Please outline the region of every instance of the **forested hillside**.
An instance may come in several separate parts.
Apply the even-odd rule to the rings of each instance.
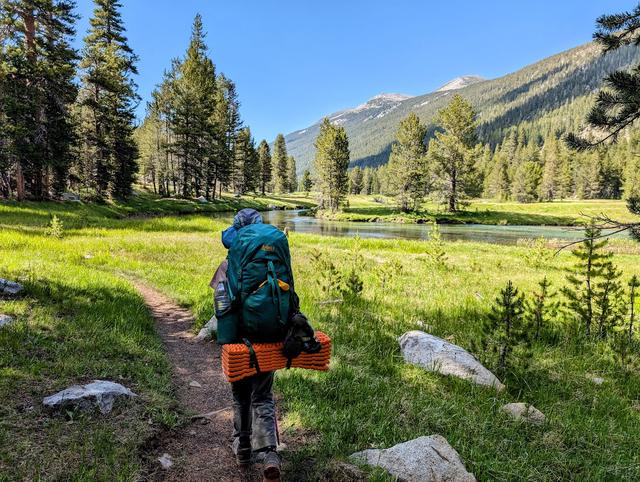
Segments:
[[[376,166],[387,162],[395,133],[401,120],[413,111],[429,126],[428,137],[433,131],[432,120],[435,114],[447,104],[453,92],[458,93],[470,102],[479,113],[479,133],[481,141],[489,143],[494,147],[516,126],[531,138],[536,136],[545,137],[552,133],[558,136],[579,127],[589,107],[588,96],[601,85],[602,78],[613,70],[625,68],[640,60],[640,54],[636,47],[626,47],[603,56],[599,47],[589,43],[550,57],[500,78],[484,81],[475,77],[476,82],[456,90],[440,90],[420,96],[405,98],[394,96],[377,97],[360,107],[330,115],[330,119],[344,127],[349,137],[352,164],[363,166]],[[299,172],[310,167],[314,154],[313,142],[318,133],[320,122],[307,128],[288,134],[286,140],[289,151],[296,159]]]

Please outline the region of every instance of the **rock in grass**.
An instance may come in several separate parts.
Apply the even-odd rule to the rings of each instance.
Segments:
[[[525,403],[510,403],[501,407],[501,410],[510,415],[516,420],[523,420],[531,423],[538,424],[544,423],[546,418],[545,415],[533,406]]]
[[[402,335],[399,339],[402,354],[406,362],[445,375],[451,375],[472,381],[477,384],[494,387],[499,390],[503,390],[504,386],[493,373],[486,368],[472,355],[462,348],[435,336],[419,331],[411,331]]]
[[[57,409],[68,408],[75,408],[83,410],[90,410],[97,406],[101,413],[105,414],[111,411],[116,400],[120,398],[131,398],[137,395],[120,384],[110,381],[96,380],[86,385],[75,385],[43,399],[43,403],[45,407]]]
[[[0,328],[13,322],[14,320],[14,318],[8,315],[4,314],[0,314]]]
[[[424,436],[399,444],[387,449],[369,449],[350,455],[353,460],[373,466],[381,467],[400,480],[411,482],[422,482],[426,481],[441,482],[468,482],[476,480],[474,476],[467,471],[458,454],[445,438],[439,435]]]
[[[23,286],[19,283],[4,279],[0,278],[0,295],[14,296],[18,294],[23,290]]]
[[[601,385],[605,382],[604,378],[596,376],[590,376],[589,378],[591,382],[597,385]]]
[[[63,201],[74,202],[79,202],[80,198],[78,194],[73,193],[69,192],[66,192],[61,195],[60,199]]]
[[[165,453],[160,457],[159,456],[158,460],[163,470],[167,470],[171,468],[173,466],[173,462],[172,458],[169,454]]]
[[[195,201],[202,204],[208,203],[208,201],[204,196],[200,196],[196,198]]]
[[[217,330],[217,320],[215,316],[212,317],[204,326],[199,332],[195,339],[199,342],[208,340],[212,338],[214,334]]]

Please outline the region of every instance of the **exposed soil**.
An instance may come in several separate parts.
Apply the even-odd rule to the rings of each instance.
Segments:
[[[232,399],[229,385],[221,371],[219,347],[214,343],[197,343],[191,330],[194,320],[189,311],[180,307],[161,293],[145,285],[135,283],[156,321],[156,328],[164,343],[168,357],[173,367],[173,381],[178,401],[186,411],[208,416],[194,418],[185,426],[173,431],[161,434],[148,446],[148,471],[146,475],[148,480],[177,481],[249,481],[262,480],[257,465],[244,470],[238,467],[230,447],[232,428]],[[166,453],[171,457],[173,464],[169,469],[163,469],[158,459]],[[194,381],[201,387],[193,386]]]

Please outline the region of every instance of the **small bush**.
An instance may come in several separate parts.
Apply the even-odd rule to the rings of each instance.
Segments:
[[[524,297],[513,285],[510,280],[496,299],[491,312],[483,327],[483,334],[481,341],[480,353],[488,364],[497,370],[499,375],[505,375],[508,371],[512,371],[517,368],[526,368],[530,357],[530,338],[528,328],[524,320]]]
[[[549,263],[553,256],[553,252],[546,247],[546,242],[545,237],[541,236],[535,239],[530,239],[530,238],[519,240],[518,244],[520,244],[528,248],[524,255],[525,262],[530,266],[537,268],[542,267]]]
[[[445,249],[445,245],[441,238],[441,233],[438,224],[434,221],[430,222],[431,228],[429,235],[427,254],[430,260],[435,266],[440,267],[446,266],[447,257]]]
[[[62,239],[64,236],[64,227],[62,222],[57,215],[53,215],[48,225],[45,229],[44,234],[47,236],[52,237],[58,239]]]
[[[323,252],[319,250],[315,250],[311,252],[312,260],[312,267],[315,274],[316,282],[321,292],[325,296],[335,296],[340,294],[342,282],[342,275],[338,270],[332,260]]]
[[[346,271],[342,276],[343,281],[341,291],[344,297],[358,297],[364,289],[364,283],[361,275],[365,268],[364,258],[361,251],[361,240],[357,235],[355,241],[349,255],[350,262]]]
[[[380,283],[383,290],[391,281],[401,274],[404,268],[401,262],[396,259],[386,261],[379,266],[376,271],[376,275]]]
[[[530,298],[525,302],[525,318],[532,328],[534,340],[539,340],[549,333],[549,322],[557,316],[559,308],[559,302],[555,300],[558,293],[550,290],[551,284],[546,276],[538,283],[539,289],[533,292]]]

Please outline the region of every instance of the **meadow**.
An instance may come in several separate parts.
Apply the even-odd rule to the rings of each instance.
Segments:
[[[343,210],[335,213],[320,211],[319,216],[340,221],[373,222],[379,221],[409,223],[419,223],[433,221],[440,223],[470,223],[500,225],[539,225],[570,226],[583,224],[586,216],[605,214],[622,221],[632,221],[633,217],[626,208],[625,202],[618,200],[571,200],[533,203],[503,202],[485,199],[471,199],[465,209],[455,213],[450,213],[443,209],[443,205],[430,201],[424,202],[419,210],[409,213],[400,212],[393,198],[380,195],[349,195],[348,206]]]
[[[462,242],[444,243],[445,265],[432,262],[429,242],[336,238],[290,233],[290,240],[297,286],[303,310],[317,327],[332,336],[335,348],[329,373],[294,370],[278,372],[276,383],[285,439],[290,439],[287,470],[292,480],[332,476],[332,463],[366,447],[386,447],[421,435],[442,434],[460,454],[467,468],[480,480],[640,480],[640,375],[621,369],[605,346],[565,340],[555,344],[536,344],[529,372],[510,374],[503,380],[508,387],[501,393],[403,364],[396,339],[407,330],[425,330],[471,350],[497,293],[510,280],[528,294],[545,274],[558,289],[573,261],[568,251],[536,261],[532,248]],[[0,479],[136,480],[143,473],[146,444],[161,432],[186,420],[173,398],[168,365],[150,317],[129,280],[143,280],[192,310],[200,326],[212,315],[212,296],[207,282],[226,253],[219,240],[226,222],[199,213],[181,216],[131,217],[101,211],[112,207],[0,203],[0,276],[24,283],[26,295],[16,300],[0,300],[0,312],[16,316],[18,322],[0,331]],[[41,398],[67,386],[97,378],[116,379],[141,396],[107,416],[71,413],[52,416],[41,410]],[[364,288],[360,296],[336,301],[331,270],[319,270],[319,259],[332,262],[336,270],[347,270],[357,261]],[[515,422],[500,412],[502,404],[516,401],[531,403],[547,415],[547,423],[538,427]],[[625,278],[640,271],[640,258],[622,244],[613,243]],[[56,212],[65,227],[62,239],[44,235],[50,213]],[[369,472],[371,480],[388,480],[384,473]],[[391,276],[383,269],[392,260],[397,267]],[[605,378],[602,386],[592,383],[592,376]]]

